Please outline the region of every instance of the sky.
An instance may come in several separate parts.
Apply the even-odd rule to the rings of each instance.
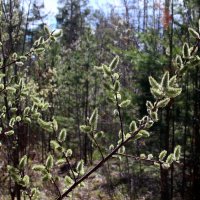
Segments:
[[[48,14],[47,24],[53,28],[55,28],[56,20],[54,16],[56,15],[57,11],[57,1],[59,0],[44,0],[45,12],[50,14]],[[89,6],[93,7],[95,9],[102,9],[106,12],[107,5],[110,4],[111,4],[116,7],[120,7],[121,3],[121,0],[89,0]]]
[[[56,29],[56,20],[55,15],[57,14],[58,8],[57,10],[58,5],[57,4],[58,0],[43,0],[44,4],[44,8],[43,12],[45,12],[42,14],[48,14],[48,16],[45,20],[44,22],[47,23],[48,26],[53,29]],[[111,5],[115,7],[116,8],[120,8],[122,3],[121,4],[122,0],[89,0],[89,7],[92,7],[95,11],[95,9],[99,9],[103,10],[106,15],[109,11],[110,10],[108,5]],[[25,0],[24,2],[25,10],[26,8],[28,13],[28,6],[30,1],[29,0]],[[29,25],[32,27],[36,26],[33,24],[34,25]],[[42,3],[42,0],[41,1]]]
[[[89,0],[89,6],[90,4],[93,8],[97,9],[100,8],[104,8],[105,10],[106,4],[108,4],[109,3],[117,7],[121,5],[121,0]],[[51,13],[56,13],[57,9],[57,1],[59,0],[44,0],[45,7],[47,10],[53,12]]]

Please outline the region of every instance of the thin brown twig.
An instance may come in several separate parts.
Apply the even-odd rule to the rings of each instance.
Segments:
[[[149,162],[149,163],[154,165],[155,163],[160,164],[160,165],[164,163],[163,161],[155,160],[153,159],[143,158],[136,156],[127,154],[117,153],[116,154],[118,155],[127,157],[132,158],[137,161],[140,161]],[[174,164],[181,167],[182,165],[183,164],[176,161],[174,161],[173,164]]]
[[[51,180],[54,186],[58,192],[59,196],[60,198],[61,196],[61,192],[56,182],[52,176],[51,179]],[[45,166],[46,171],[49,173],[50,173],[50,170]]]
[[[90,175],[101,167],[106,162],[111,158],[112,158],[113,154],[114,156],[120,148],[132,139],[138,134],[138,132],[144,128],[143,124],[142,126],[140,126],[137,130],[132,133],[132,136],[126,139],[121,143],[110,153],[103,159],[94,167],[88,172],[79,179],[71,186],[69,187],[67,191],[64,192],[61,196],[57,198],[57,200],[61,200],[65,197],[82,182],[90,176]]]
[[[99,151],[101,155],[102,159],[104,159],[104,156],[101,148],[94,136],[92,136],[92,138]]]
[[[121,111],[121,109],[119,105],[119,101],[117,96],[117,92],[114,92],[115,95],[116,105],[118,112],[119,116],[120,126],[122,137],[122,143],[124,140],[124,134],[123,121]],[[113,86],[114,86],[114,80],[112,76],[111,77],[111,78]]]
[[[53,183],[59,194],[60,197],[61,195],[61,193],[59,188],[56,182],[53,177],[51,179]]]
[[[120,153],[115,153],[118,155],[130,158],[133,158],[134,160],[148,162],[152,164],[156,163],[161,164],[163,163],[160,161],[150,159],[146,158],[140,158],[142,157],[132,155]]]
[[[64,154],[66,161],[69,166],[71,172],[74,180],[75,183],[76,181],[76,177],[70,163],[68,158],[69,157],[65,156],[65,154]]]

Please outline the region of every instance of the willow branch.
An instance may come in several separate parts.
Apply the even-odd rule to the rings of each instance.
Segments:
[[[155,160],[146,158],[142,158],[137,156],[125,154],[119,153],[115,153],[118,155],[126,157],[131,158],[137,161],[141,161],[149,163],[154,165],[156,163],[161,165],[162,163],[163,165],[163,161]],[[176,161],[175,161],[171,164],[174,164],[178,166],[182,166],[183,164]]]
[[[141,125],[137,130],[132,133],[132,136],[126,139],[114,149],[113,150],[110,154],[109,154],[103,159],[94,167],[88,172],[79,179],[71,186],[70,186],[68,190],[61,195],[61,196],[57,198],[57,200],[61,200],[65,197],[74,189],[82,182],[86,179],[93,173],[99,169],[99,168],[103,166],[105,162],[107,162],[111,157],[112,159],[112,156],[116,154],[118,150],[128,142],[134,138],[138,133],[138,132],[144,128],[144,125]]]
[[[118,99],[117,94],[117,92],[114,92],[115,95],[116,105],[118,111],[120,124],[120,127],[122,135],[122,143],[124,140],[124,134],[123,121],[121,112],[121,108],[120,108]],[[114,81],[112,75],[111,77],[113,85],[114,87]]]

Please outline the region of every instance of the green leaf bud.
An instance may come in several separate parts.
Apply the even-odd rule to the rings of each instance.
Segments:
[[[146,155],[144,154],[140,154],[140,159],[146,159]]]
[[[30,107],[26,107],[23,112],[24,115],[28,115],[30,111]]]
[[[82,183],[78,184],[78,187],[85,187],[86,184],[84,182],[80,182]]]
[[[149,82],[152,88],[156,89],[160,89],[160,84],[151,76],[149,76]]]
[[[118,153],[123,154],[125,153],[125,147],[123,145],[118,151]]]
[[[122,135],[125,135],[121,133],[123,132],[120,130],[119,129],[118,136],[120,140],[122,137]]]
[[[150,120],[148,116],[144,116],[141,120],[139,120],[140,125],[141,124],[145,124]]]
[[[54,131],[57,131],[58,129],[58,124],[55,118],[54,118],[52,122],[53,123],[53,127]]]
[[[122,143],[122,139],[121,137],[118,141],[118,144],[121,144]],[[119,131],[119,133],[120,133],[120,132]]]
[[[149,132],[145,130],[141,130],[140,129],[139,134],[141,134],[143,135],[141,136],[146,138],[150,136]]]
[[[103,71],[103,67],[101,66],[95,66],[95,68],[94,66],[95,70],[99,71]]]
[[[162,78],[161,83],[161,87],[164,88],[168,88],[169,86],[169,72],[167,72],[169,71],[165,72]]]
[[[77,165],[76,169],[79,174],[82,175],[84,174],[84,161],[82,160],[80,160]]]
[[[7,170],[10,174],[13,173],[19,173],[19,170],[16,168],[10,165],[7,165]]]
[[[147,160],[151,160],[153,157],[153,155],[152,154],[148,154],[147,159]]]
[[[67,133],[66,129],[62,129],[59,134],[58,139],[59,142],[64,142],[66,139]]]
[[[41,172],[45,172],[46,170],[45,166],[40,164],[35,164],[34,166],[33,164],[32,170]]]
[[[25,64],[21,61],[17,62],[15,62],[16,65],[20,67],[24,65]]]
[[[14,134],[14,130],[12,130],[4,132],[5,135],[10,136]]]
[[[150,116],[152,120],[156,122],[157,120],[158,122],[158,113],[156,112],[151,112]]]
[[[4,89],[4,85],[2,84],[0,84],[0,90],[3,90]]]
[[[130,105],[131,101],[127,99],[127,100],[122,101],[119,105],[121,108],[124,108]]]
[[[81,131],[86,133],[91,132],[91,126],[81,125],[80,128]]]
[[[25,175],[22,180],[24,184],[22,184],[26,187],[28,187],[30,183],[30,177],[27,175]]]
[[[181,94],[182,90],[182,88],[178,88],[168,87],[165,92],[168,97],[170,98],[174,98],[179,95]]]
[[[168,163],[163,163],[162,166],[162,168],[166,170],[170,168],[170,164]]]
[[[158,162],[154,162],[154,166],[159,167],[160,167],[160,164]]]
[[[25,169],[24,168],[27,164],[27,156],[25,154],[20,160],[19,164],[19,168],[21,169]]]
[[[184,64],[183,63],[182,59],[180,55],[177,55],[175,59],[175,61],[178,67],[180,67]]]
[[[174,87],[176,83],[177,79],[177,76],[175,74],[173,77],[172,75],[172,79],[171,77],[169,81],[169,86],[172,87]]]
[[[145,125],[145,129],[146,127],[147,129],[153,126],[154,122],[153,120],[149,120]]]
[[[117,92],[120,90],[120,83],[117,79],[117,81],[115,81],[113,89],[116,93]]]
[[[17,122],[20,122],[21,121],[21,117],[19,116],[17,116],[16,119]]]
[[[44,111],[48,109],[49,107],[49,103],[46,103],[42,104],[42,108],[41,106],[42,110],[43,111]]]
[[[121,94],[119,93],[117,93],[117,99],[120,100],[121,100]]]
[[[19,57],[22,62],[27,61],[27,57],[25,56],[21,56]]]
[[[44,28],[44,32],[45,30],[46,34],[50,35],[51,34],[49,29],[45,24]]]
[[[137,133],[139,134],[135,135],[135,139],[134,137],[135,140],[140,139],[143,135],[141,133]]]
[[[118,80],[119,78],[119,74],[118,73],[114,73],[113,76],[114,80]]]
[[[46,167],[49,169],[51,169],[53,166],[53,160],[54,162],[53,157],[54,156],[50,155],[47,157],[46,163]]]
[[[115,116],[119,116],[119,113],[117,109],[116,108],[113,112],[114,117]]]
[[[157,106],[159,108],[163,108],[167,106],[170,101],[170,98],[165,98],[165,99],[158,101]]]
[[[55,150],[54,151],[61,147],[59,143],[57,141],[53,140],[51,140],[50,143],[51,147]]]
[[[125,136],[125,139],[127,139],[131,137],[131,133],[127,133]]]
[[[31,117],[32,119],[37,120],[38,120],[41,115],[41,113],[37,112],[36,112],[32,114]],[[49,125],[50,127],[50,124]],[[45,128],[44,127],[44,129],[45,129]]]
[[[166,150],[162,150],[164,151],[160,152],[159,156],[159,160],[162,161],[165,157],[167,155],[167,151]]]
[[[129,126],[129,130],[132,132],[136,131],[137,129],[137,125],[135,121],[132,121]]]
[[[171,154],[167,157],[166,162],[167,163],[171,165],[174,159],[174,155],[172,154]]]
[[[40,118],[38,118],[37,121],[40,126],[45,130],[49,132],[53,132],[53,129],[52,122],[47,122],[43,120]]]
[[[89,120],[89,124],[95,129],[97,128],[98,116],[98,110],[99,109],[95,108]]]
[[[190,56],[189,46],[188,43],[184,43],[182,50],[183,57],[185,58],[189,58]]]
[[[154,108],[153,104],[149,101],[146,101],[146,107],[150,109],[153,109]]]
[[[175,147],[174,152],[174,157],[177,162],[180,158],[181,152],[181,146],[179,145]]]
[[[35,51],[37,53],[41,53],[45,51],[45,49],[43,48],[36,48]]]
[[[159,99],[163,97],[164,96],[162,91],[158,90],[160,89],[151,88],[150,90],[152,95],[153,95],[155,99]]]
[[[37,197],[35,196],[39,195],[39,190],[36,188],[32,188],[31,190],[31,194],[33,197]]]
[[[16,92],[16,88],[12,87],[8,87],[10,86],[6,87],[6,91],[7,91],[11,93],[15,93]]]
[[[106,65],[102,65],[103,69],[105,75],[110,76],[111,76],[112,73],[110,67],[109,67]]]
[[[18,55],[17,54],[15,51],[12,55],[12,59],[15,60],[17,60]]]
[[[50,40],[54,42],[56,41],[56,38],[53,36],[52,37],[51,35]]]
[[[25,117],[24,120],[25,122],[30,123],[31,123],[31,119],[29,117]]]
[[[15,118],[11,118],[9,122],[9,126],[13,128],[14,124],[15,124],[16,120]]]
[[[112,61],[109,66],[111,69],[112,70],[116,69],[117,66],[119,62],[119,56],[116,56]]]
[[[59,166],[60,165],[66,163],[66,160],[63,158],[59,159],[58,159],[55,164]]]
[[[114,148],[114,145],[112,143],[109,147],[109,149],[111,152]]]
[[[66,157],[71,157],[73,152],[72,151],[71,149],[67,149],[66,153],[65,154]]]
[[[188,28],[189,32],[192,37],[196,39],[200,39],[200,37],[199,33],[192,28]]]
[[[14,107],[13,107],[10,109],[12,113],[15,113],[18,109]]]
[[[74,182],[69,176],[65,176],[64,181],[64,183],[68,186],[72,185]]]
[[[53,36],[57,38],[61,37],[62,35],[62,30],[60,30],[62,29],[58,30],[52,33]]]
[[[51,180],[52,176],[50,173],[46,173],[42,178],[43,181],[47,181]]]

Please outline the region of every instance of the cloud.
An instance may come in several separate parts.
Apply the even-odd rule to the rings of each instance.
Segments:
[[[112,1],[111,1],[114,6],[118,7],[122,6],[122,4],[121,0],[114,0]]]
[[[57,6],[57,0],[44,0],[45,11],[46,9],[47,12],[51,12],[50,13],[55,15],[57,12],[58,11]]]

